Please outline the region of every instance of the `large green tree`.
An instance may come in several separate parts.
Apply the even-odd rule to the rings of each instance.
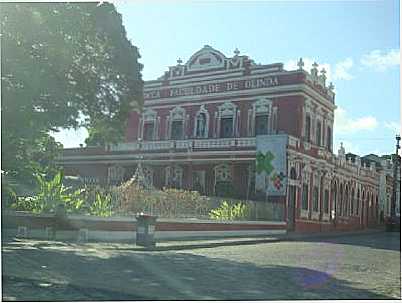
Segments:
[[[141,107],[143,83],[140,72],[143,66],[137,61],[140,57],[137,48],[127,39],[121,16],[111,3],[0,3],[1,49],[1,70],[2,98],[1,110],[2,126],[2,170],[19,179],[31,176],[34,170],[49,170],[52,166],[52,160],[61,146],[49,136],[49,132],[63,128],[87,127],[90,135],[86,143],[97,144],[112,143],[123,139],[128,113],[135,107]]]

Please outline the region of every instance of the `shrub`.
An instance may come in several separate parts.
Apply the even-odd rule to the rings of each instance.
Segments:
[[[111,194],[102,195],[101,193],[97,192],[96,192],[95,196],[95,200],[90,206],[90,214],[93,215],[98,216],[107,217],[112,215],[112,202],[111,204],[112,199],[110,195]]]
[[[12,179],[6,172],[2,171],[1,172],[1,193],[2,207],[6,208],[7,207],[8,207],[17,201],[17,196],[15,188],[16,186],[16,182],[13,177]]]
[[[249,214],[249,207],[245,204],[240,202],[236,204],[231,204],[226,201],[223,201],[219,207],[215,209],[211,210],[209,214],[211,219],[224,220],[246,220]]]
[[[159,190],[154,189],[152,190],[145,189],[139,186],[132,180],[130,180],[115,189],[115,194],[114,192],[118,204],[117,208],[119,213],[132,214],[142,212],[146,212],[160,216],[167,217],[191,216],[208,215],[209,198],[200,195],[198,192],[178,189],[166,188]]]
[[[35,196],[25,197],[19,197],[15,203],[11,206],[17,210],[30,211],[36,213],[43,213],[54,212],[59,205],[63,205],[67,212],[79,212],[83,205],[84,201],[81,196],[82,192],[82,189],[71,190],[71,188],[65,187],[62,183],[63,176],[61,172],[58,172],[52,180],[48,181],[41,175],[36,175],[36,179],[39,186],[38,192]]]

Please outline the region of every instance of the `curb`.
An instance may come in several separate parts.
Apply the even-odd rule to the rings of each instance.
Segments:
[[[224,246],[249,245],[261,244],[266,243],[275,243],[279,242],[303,240],[304,239],[309,240],[317,240],[325,238],[334,238],[346,236],[354,236],[374,234],[384,232],[384,230],[377,229],[373,230],[369,230],[356,232],[342,232],[334,233],[304,234],[285,236],[280,236],[269,238],[263,238],[241,239],[230,241],[234,238],[222,238],[213,240],[209,239],[188,240],[183,240],[177,239],[174,241],[161,242],[168,245],[166,245],[151,247],[137,247],[131,250],[142,251],[158,251],[181,250],[204,248],[212,248]],[[182,242],[189,242],[191,243],[175,244],[169,245],[168,242]],[[212,241],[207,243],[202,243],[202,241]]]
[[[374,234],[384,232],[386,231],[382,229],[368,229],[370,230],[358,231],[351,231],[327,233],[323,233],[303,234],[295,234],[283,236],[283,237],[279,236],[278,238],[285,241],[291,241],[307,239],[314,239],[329,238],[333,238],[345,236],[354,236],[370,234]]]
[[[203,248],[211,248],[228,246],[249,245],[280,242],[282,240],[275,238],[268,239],[259,239],[230,241],[224,242],[226,241],[206,243],[188,244],[181,244],[161,246],[152,247],[146,248],[147,247],[140,248],[136,248],[133,250],[144,251],[159,251],[182,250],[187,250]]]

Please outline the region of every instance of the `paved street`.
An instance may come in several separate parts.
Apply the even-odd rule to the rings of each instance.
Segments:
[[[306,300],[321,299],[400,299],[400,233],[376,233],[371,235],[352,235],[320,240],[285,241],[259,244],[190,249],[179,249],[149,252],[136,250],[134,245],[97,243],[83,244],[27,240],[12,240],[3,242],[2,253],[3,277],[3,300],[52,300],[216,300],[287,300],[302,299]]]

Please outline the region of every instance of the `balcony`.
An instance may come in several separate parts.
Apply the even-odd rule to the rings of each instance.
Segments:
[[[129,142],[127,143],[120,143],[117,145],[111,145],[109,149],[111,151],[127,151],[138,150],[139,148],[139,143],[137,142]]]
[[[141,143],[141,148],[139,148],[143,151],[161,150],[165,150],[174,148],[174,141],[145,141]]]
[[[255,149],[256,145],[256,137],[242,137],[240,138],[225,138],[203,139],[174,140],[152,141],[144,141],[141,143],[137,142],[121,143],[109,147],[109,151],[117,152],[122,151],[147,151],[178,150],[200,149],[202,150],[209,149],[213,150],[214,149]],[[300,143],[299,139],[288,135],[288,146],[298,147]]]
[[[194,140],[194,148],[205,149],[209,149],[209,148],[213,149],[220,148],[227,148],[236,146],[236,139],[220,138],[222,139],[214,139],[198,140]]]
[[[216,139],[174,140],[152,141],[145,141],[140,144],[139,142],[120,143],[116,145],[112,145],[109,147],[109,151],[156,151],[160,150],[181,149],[211,149],[234,148],[238,147],[241,148],[246,148],[255,147],[256,143],[255,137],[247,137],[243,138],[220,138]]]

